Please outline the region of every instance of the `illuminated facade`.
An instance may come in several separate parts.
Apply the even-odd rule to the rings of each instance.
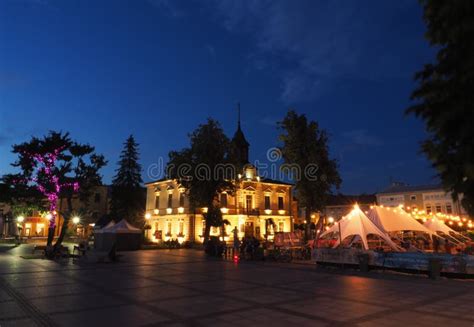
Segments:
[[[224,227],[226,240],[232,240],[232,230],[237,226],[240,239],[245,235],[260,238],[271,237],[274,231],[283,231],[287,232],[292,230],[291,185],[279,182],[262,179],[254,175],[249,174],[236,181],[236,190],[234,194],[221,193],[219,201],[224,219],[228,220],[231,224]],[[149,224],[151,228],[151,240],[157,242],[175,239],[180,242],[187,241],[202,241],[205,227],[204,214],[208,208],[199,208],[195,212],[190,210],[189,202],[184,189],[174,180],[161,180],[147,184],[147,201],[146,210]],[[217,228],[211,227],[211,235],[221,236],[221,231]],[[249,168],[254,174],[256,168]]]
[[[432,213],[434,214],[438,213],[443,214],[462,216],[467,216],[467,213],[462,206],[459,201],[454,201],[450,193],[445,192],[441,185],[419,186],[410,186],[397,183],[391,186],[385,190],[376,194],[378,204],[380,205],[392,207],[402,205],[413,210],[414,209],[424,211],[428,214]]]

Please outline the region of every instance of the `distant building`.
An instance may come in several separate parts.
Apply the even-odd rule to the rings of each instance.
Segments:
[[[85,202],[80,200],[76,195],[72,200],[73,209],[80,217],[80,223],[76,226],[76,232],[80,234],[84,233],[88,226],[96,221],[103,216],[109,214],[110,206],[110,187],[105,185],[94,188],[89,199]],[[14,217],[10,223],[14,223],[21,228],[19,229],[21,237],[47,237],[49,222],[47,212],[32,211],[34,212],[22,214],[16,213],[23,217],[23,221],[18,223],[18,217]],[[57,205],[58,216],[56,219],[56,225],[55,236],[58,236],[63,222],[60,212],[67,209],[66,199],[59,199]],[[11,209],[9,205],[0,203],[0,218],[12,215]]]
[[[240,239],[245,235],[260,238],[270,235],[275,231],[291,231],[293,226],[292,215],[295,205],[292,199],[292,185],[282,182],[259,177],[256,168],[248,164],[248,155],[249,145],[241,129],[240,122],[231,143],[231,152],[236,160],[237,168],[243,167],[242,174],[234,181],[236,190],[234,195],[224,192],[219,195],[219,201],[224,218],[231,223],[225,227],[226,239],[232,239],[232,230],[237,227]],[[148,235],[153,242],[165,241],[175,239],[181,242],[186,241],[202,242],[205,228],[204,214],[208,208],[200,208],[192,211],[184,188],[176,180],[165,179],[146,183],[147,191],[146,212],[151,229]],[[221,236],[221,232],[218,228],[212,227],[209,235]]]
[[[392,207],[402,205],[411,209],[423,210],[427,213],[441,213],[462,216],[467,216],[467,213],[462,206],[459,200],[454,202],[451,193],[445,191],[441,185],[412,186],[400,183],[393,183],[390,187],[376,194],[378,204]]]
[[[370,206],[376,204],[376,196],[372,194],[372,195],[363,194],[361,195],[347,195],[339,194],[337,195],[331,195],[328,200],[327,204],[324,209],[323,213],[326,219],[330,217],[334,218],[334,220],[338,220],[350,213],[353,208],[357,203],[361,210],[365,212],[370,210]]]

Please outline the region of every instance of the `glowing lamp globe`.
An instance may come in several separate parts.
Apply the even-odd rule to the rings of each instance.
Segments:
[[[72,222],[75,224],[78,224],[80,222],[80,218],[76,216],[72,218]]]

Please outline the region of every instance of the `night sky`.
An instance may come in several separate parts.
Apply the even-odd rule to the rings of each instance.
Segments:
[[[197,1],[149,0],[111,1],[0,0],[0,174],[13,171],[9,164],[15,159],[10,152],[12,144],[28,140],[31,135],[41,135],[52,129],[69,131],[76,140],[93,144],[110,162],[104,171],[104,182],[110,183],[124,139],[133,133],[140,145],[145,181],[149,181],[148,166],[167,158],[168,151],[182,148],[188,144],[187,134],[209,117],[219,120],[228,135],[232,137],[237,125],[236,103],[241,102],[243,131],[251,145],[251,159],[265,160],[268,148],[278,145],[276,124],[290,107],[317,121],[331,135],[330,154],[338,160],[343,181],[341,192],[349,193],[374,192],[388,186],[390,178],[412,184],[434,183],[435,172],[419,150],[419,145],[425,134],[422,122],[404,115],[414,83],[413,74],[434,58],[434,50],[429,47],[423,36],[425,29],[419,4],[416,0],[404,1]]]

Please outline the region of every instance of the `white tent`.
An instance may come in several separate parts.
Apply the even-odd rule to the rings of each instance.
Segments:
[[[128,223],[125,219],[122,219],[121,221],[115,224],[115,223],[110,226],[109,227],[110,223],[105,227],[101,230],[103,233],[142,233],[141,229],[134,227]]]
[[[429,229],[427,228],[410,215],[400,208],[390,208],[378,206],[373,206],[368,214],[368,218],[383,231],[386,233],[400,231],[412,231],[423,232],[431,235],[434,233]]]
[[[110,223],[96,234],[94,240],[95,248],[98,250],[110,251],[114,246],[117,251],[126,250],[136,250],[140,248],[142,237],[142,230],[134,227],[128,223],[124,218],[120,222],[116,223]]]
[[[466,237],[459,233],[455,231],[445,224],[443,221],[436,218],[432,218],[427,220],[424,224],[424,226],[434,232],[434,233],[441,232],[447,235],[456,237],[464,239],[466,239]]]
[[[113,220],[111,220],[107,225],[101,228],[101,227],[96,225],[95,227],[94,225],[94,233],[101,233],[106,229],[111,227],[115,225],[115,221]]]
[[[401,250],[390,238],[390,237],[381,230],[362,212],[357,205],[353,210],[321,235],[322,238],[331,233],[340,233],[340,239],[344,240],[346,237],[353,236],[359,236],[365,249],[368,250],[369,248],[367,239],[367,235],[371,234],[379,236],[382,239],[394,250]],[[338,239],[334,247],[339,245],[340,240]]]

